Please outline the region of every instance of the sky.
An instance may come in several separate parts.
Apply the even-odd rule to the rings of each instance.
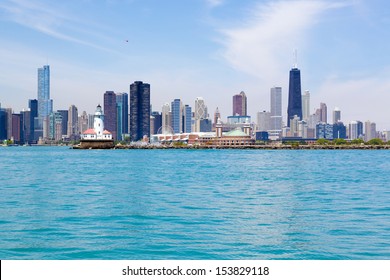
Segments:
[[[377,130],[390,130],[390,2],[385,0],[283,0],[279,1],[245,0],[72,0],[63,1],[43,0],[0,0],[0,101],[2,108],[11,107],[16,112],[28,107],[28,99],[37,98],[37,68],[49,63],[51,72],[51,97],[54,101],[54,110],[67,109],[73,104],[82,112],[93,113],[98,103],[102,104],[104,91],[129,92],[129,85],[135,81],[142,81],[151,84],[151,102],[154,110],[161,111],[163,104],[177,98],[193,107],[196,97],[204,97],[211,118],[217,106],[223,119],[232,114],[232,96],[244,90],[248,99],[248,112],[254,122],[258,111],[270,111],[270,87],[282,86],[284,120],[286,123],[289,71],[295,62],[293,54],[297,49],[297,66],[301,70],[302,90],[310,90],[312,114],[322,101],[328,105],[328,120],[332,122],[332,112],[335,107],[340,108],[344,124],[354,120],[377,122]]]

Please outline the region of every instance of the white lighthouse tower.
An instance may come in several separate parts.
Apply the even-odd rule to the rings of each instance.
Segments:
[[[104,125],[104,117],[101,106],[99,104],[96,109],[94,117],[94,131],[96,134],[96,138],[99,139],[103,139]]]

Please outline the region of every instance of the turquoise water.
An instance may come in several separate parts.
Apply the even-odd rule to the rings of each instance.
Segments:
[[[330,151],[196,150],[74,150],[64,147],[0,147],[0,259],[390,259],[390,151]]]

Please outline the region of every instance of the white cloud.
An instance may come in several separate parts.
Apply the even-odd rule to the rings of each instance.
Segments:
[[[219,6],[223,4],[224,0],[206,0],[207,4],[211,7],[215,7]]]
[[[328,9],[341,6],[337,4],[329,4],[323,1],[280,1],[278,2],[270,2],[256,6],[242,25],[238,27],[230,29],[225,29],[221,31],[223,35],[222,43],[225,47],[222,51],[222,55],[231,66],[238,70],[257,77],[272,84],[280,78],[280,74],[285,75],[286,67],[293,65],[293,49],[303,49],[307,38],[307,32],[317,21],[319,16]]]
[[[288,84],[288,70],[293,64],[293,50],[298,48],[298,53],[304,53],[305,47],[310,43],[311,35],[310,31],[315,31],[315,27],[325,16],[328,11],[345,7],[355,7],[355,3],[349,2],[309,1],[283,1],[273,2],[258,4],[249,14],[248,18],[235,27],[221,30],[222,37],[220,41],[223,46],[220,54],[232,68],[240,72],[247,74],[256,81],[254,86],[243,85],[249,89],[250,108],[252,116],[256,111],[269,109],[269,88],[275,85],[283,86],[283,111],[286,111]],[[312,112],[319,107],[319,102],[325,102],[328,106],[328,120],[332,122],[332,112],[335,106],[341,108],[343,121],[347,123],[352,120],[359,120],[363,121],[370,120],[376,122],[378,130],[385,129],[390,129],[390,125],[387,102],[390,98],[390,83],[387,78],[390,74],[386,69],[377,69],[363,74],[352,71],[335,75],[334,71],[322,71],[325,76],[316,78],[318,84],[308,87],[312,94]],[[316,74],[304,72],[304,78],[312,76]],[[298,68],[300,59],[298,54]],[[307,83],[303,88],[307,88]]]

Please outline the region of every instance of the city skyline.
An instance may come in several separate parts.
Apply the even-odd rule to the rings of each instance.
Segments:
[[[343,122],[374,120],[378,130],[390,129],[390,118],[386,106],[390,84],[387,80],[390,61],[385,51],[389,45],[387,33],[390,22],[386,11],[390,4],[384,0],[367,3],[360,1],[248,1],[244,3],[235,3],[228,1],[193,1],[186,3],[171,0],[168,4],[148,1],[106,1],[95,5],[90,2],[68,1],[62,4],[43,1],[5,0],[0,5],[2,20],[0,56],[6,71],[0,76],[1,107],[12,107],[16,113],[27,107],[26,100],[36,97],[36,69],[38,65],[51,64],[51,99],[55,100],[53,110],[67,109],[73,103],[82,111],[93,112],[97,103],[102,103],[101,95],[106,91],[127,92],[130,81],[143,80],[153,84],[152,106],[160,109],[164,103],[177,98],[189,103],[198,96],[206,98],[210,114],[218,107],[224,119],[230,112],[232,95],[244,91],[248,98],[248,114],[255,118],[257,112],[268,110],[269,89],[274,86],[283,87],[283,115],[285,120],[287,113],[288,70],[293,63],[293,49],[298,49],[298,64],[302,77],[302,91],[309,90],[311,95],[311,114],[320,102],[325,102],[330,110],[336,107],[341,108]],[[128,17],[129,11],[139,11]],[[368,94],[371,101],[363,102]],[[172,78],[175,82],[175,87],[172,91]]]

